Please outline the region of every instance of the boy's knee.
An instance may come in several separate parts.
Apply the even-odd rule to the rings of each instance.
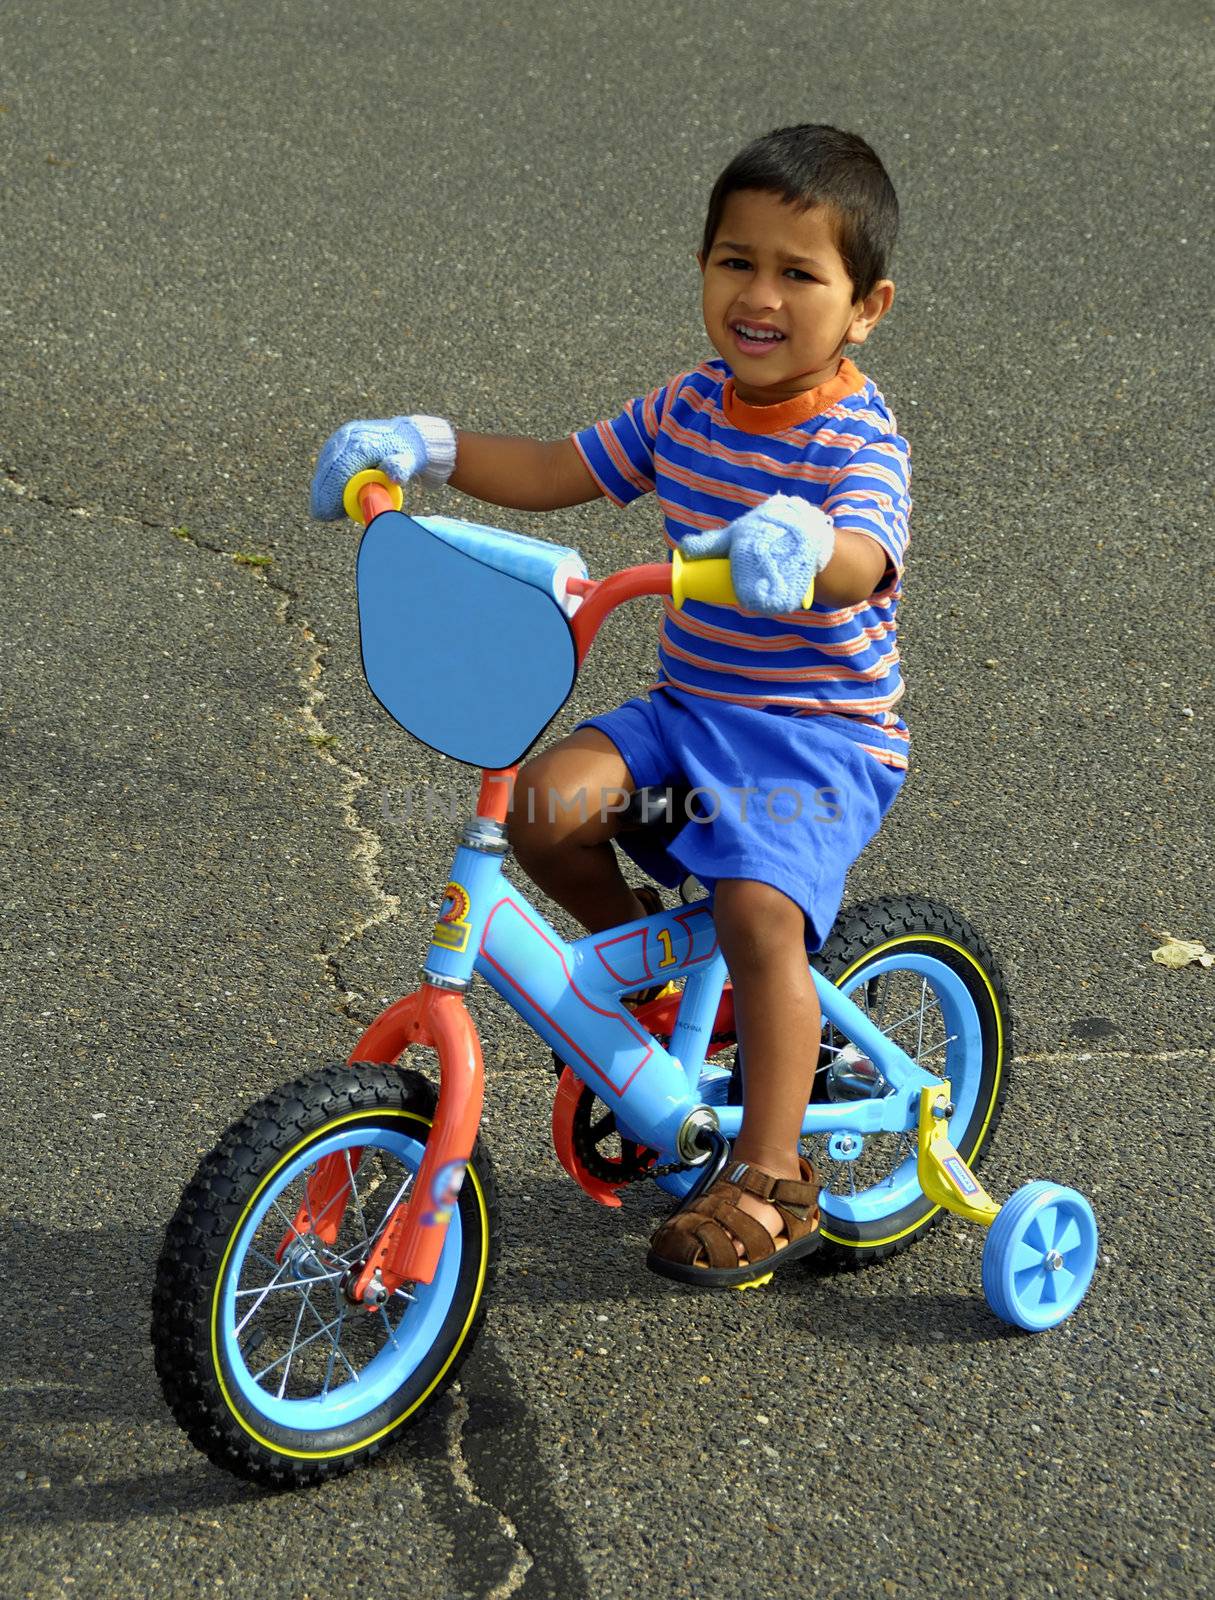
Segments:
[[[521,855],[542,841],[545,812],[544,798],[547,787],[537,770],[541,763],[538,758],[524,765],[518,773],[506,822],[508,841],[516,855]]]
[[[745,964],[763,967],[787,952],[794,943],[804,949],[805,918],[801,906],[769,884],[747,880],[722,880],[717,886],[714,898],[714,918],[720,941],[732,971]]]
[[[520,771],[516,781],[512,805],[507,817],[507,837],[517,856],[547,851],[560,846],[574,830],[588,821],[589,814],[585,788],[579,788],[568,792],[554,782],[543,755],[526,764]]]

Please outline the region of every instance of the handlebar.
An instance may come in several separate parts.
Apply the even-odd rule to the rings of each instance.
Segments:
[[[581,663],[597,630],[610,611],[627,600],[645,595],[669,595],[677,611],[690,599],[718,605],[740,606],[732,585],[729,559],[710,558],[688,562],[676,547],[670,563],[652,563],[624,569],[602,580],[571,579],[567,591],[582,598],[570,621]],[[400,510],[403,504],[403,488],[380,471],[373,469],[354,475],[346,484],[342,502],[349,518],[365,525],[385,510]],[[814,586],[812,582],[802,602],[803,610],[812,604]]]

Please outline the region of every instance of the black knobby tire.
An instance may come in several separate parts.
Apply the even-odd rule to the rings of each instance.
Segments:
[[[950,1079],[959,1111],[947,1126],[951,1141],[968,1164],[978,1162],[997,1124],[1005,1095],[1012,1052],[1011,1010],[1004,977],[984,937],[961,916],[922,896],[886,897],[845,910],[822,949],[811,957],[812,965],[882,1024],[877,1013],[882,986],[901,981],[898,971],[865,982],[864,971],[885,958],[907,959],[911,995],[924,979],[910,964],[922,955],[940,963],[961,982],[954,995],[973,1004],[974,1048],[964,1049],[956,1038],[937,1059],[924,1049],[920,1064]],[[867,1175],[862,1162],[882,1163],[882,1141],[905,1141],[885,1162],[891,1173],[915,1171],[905,1164],[914,1152],[915,1130],[908,1135],[869,1135],[860,1162],[844,1163],[827,1158],[825,1138],[806,1142],[823,1183],[823,1255],[855,1266],[881,1259],[906,1249],[940,1218],[940,1208],[915,1185],[914,1196],[877,1220],[857,1220],[837,1213],[850,1205],[859,1169],[863,1184]],[[822,1099],[824,1073],[840,1043],[828,1023],[824,1028],[814,1099]],[[885,1030],[916,1060],[916,1020]],[[860,1193],[877,1193],[877,1180]],[[922,1001],[918,1028],[922,1037],[924,1012]]]
[[[435,1283],[409,1299],[405,1290],[376,1313],[342,1302],[340,1274],[359,1261],[410,1181],[433,1122],[436,1099],[432,1085],[420,1073],[358,1062],[331,1067],[279,1090],[239,1119],[200,1165],[167,1229],[157,1273],[151,1334],[157,1372],[170,1409],[193,1442],[220,1466],[244,1478],[280,1488],[317,1483],[367,1461],[429,1406],[456,1376],[480,1329],[497,1250],[497,1199],[493,1171],[483,1143],[478,1142],[463,1180]],[[292,1218],[322,1142],[350,1170],[351,1197],[339,1207],[341,1233],[331,1244],[294,1228]],[[275,1236],[292,1245],[281,1262],[274,1253]],[[242,1290],[245,1270],[267,1281]],[[354,1406],[333,1401],[343,1385]],[[369,1380],[355,1397],[355,1376]]]

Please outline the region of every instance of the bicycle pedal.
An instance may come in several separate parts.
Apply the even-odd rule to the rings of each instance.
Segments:
[[[671,981],[663,985],[657,985],[629,992],[621,997],[623,1004],[633,1010],[680,993],[679,985]]]
[[[740,1284],[733,1285],[734,1289],[739,1292],[763,1287],[771,1281],[774,1275],[772,1270],[754,1279]]]

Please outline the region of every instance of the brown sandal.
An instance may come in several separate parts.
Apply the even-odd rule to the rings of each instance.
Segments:
[[[768,1281],[777,1267],[809,1255],[820,1245],[819,1180],[811,1163],[800,1157],[801,1179],[778,1179],[744,1162],[733,1162],[709,1188],[675,1213],[654,1233],[646,1263],[656,1273],[686,1283],[717,1287],[753,1288]],[[784,1222],[785,1243],[778,1242],[760,1222],[736,1204],[744,1191],[776,1207]],[[747,1259],[738,1259],[735,1240],[742,1243]]]

